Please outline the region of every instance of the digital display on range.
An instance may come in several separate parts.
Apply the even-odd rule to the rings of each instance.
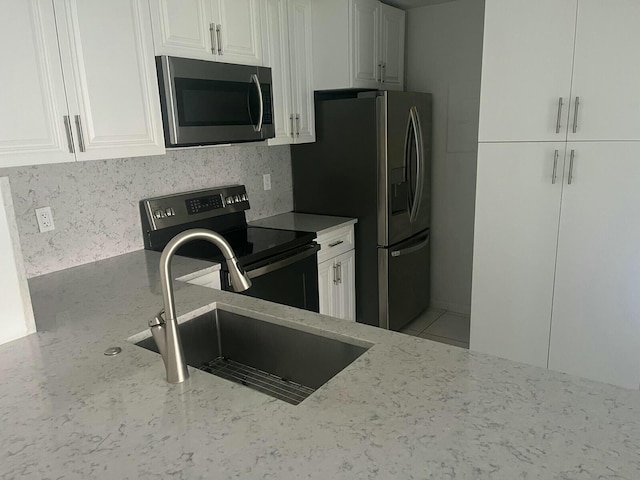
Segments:
[[[191,215],[206,212],[213,210],[219,209],[224,207],[224,203],[220,194],[190,199],[186,200],[186,205],[188,214]]]

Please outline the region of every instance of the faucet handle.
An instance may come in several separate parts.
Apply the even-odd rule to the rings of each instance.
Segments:
[[[164,317],[165,313],[164,307],[153,319],[149,320],[148,325],[150,328],[159,326],[163,326],[167,323],[166,322]]]

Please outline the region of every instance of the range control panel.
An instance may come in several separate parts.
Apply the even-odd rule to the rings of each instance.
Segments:
[[[228,186],[182,193],[143,200],[141,204],[151,230],[156,230],[189,222],[246,210],[250,208],[246,188],[242,185],[231,185]]]

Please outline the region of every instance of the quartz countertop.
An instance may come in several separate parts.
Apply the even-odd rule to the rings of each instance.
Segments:
[[[408,336],[234,294],[176,282],[176,301],[182,321],[217,305],[256,313],[275,322],[294,323],[300,328],[347,336],[374,346],[297,407],[192,368],[190,378],[180,386],[165,383],[162,358],[127,341],[130,336],[146,330],[147,320],[161,308],[157,253],[141,251],[32,279],[30,285],[39,333],[0,346],[0,479],[69,479],[365,479],[639,479],[640,465],[640,393]],[[173,276],[208,267],[201,261],[176,258]],[[122,353],[114,357],[103,356],[104,349],[120,345]]]
[[[251,226],[308,232],[313,232],[319,235],[328,233],[337,229],[356,224],[358,219],[351,218],[311,214],[292,212],[285,213],[250,222]]]

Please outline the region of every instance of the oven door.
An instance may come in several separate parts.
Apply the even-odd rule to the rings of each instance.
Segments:
[[[271,83],[271,72],[269,68],[221,63],[217,62],[162,56],[156,58],[160,85],[162,110],[165,129],[165,139],[167,146],[183,146],[252,141],[258,141],[275,136],[273,123]]]
[[[243,266],[252,281],[252,286],[241,294],[307,310],[319,312],[317,253],[321,247],[314,243],[284,253],[265,261]],[[227,275],[223,275],[223,288],[232,292]]]

